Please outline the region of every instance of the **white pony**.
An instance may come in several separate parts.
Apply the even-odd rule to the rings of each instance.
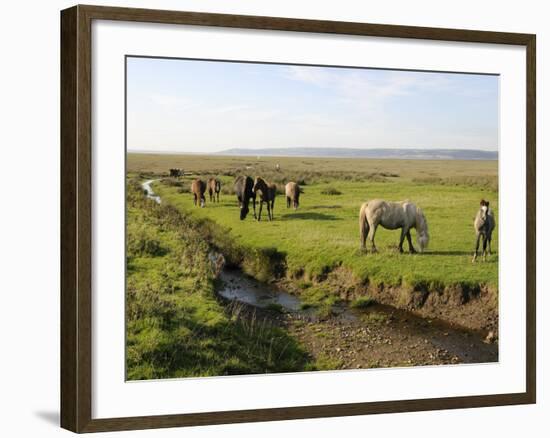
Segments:
[[[403,253],[403,243],[406,236],[410,252],[415,253],[416,251],[412,243],[410,232],[410,228],[416,228],[417,240],[421,253],[428,245],[429,239],[427,219],[421,209],[414,204],[408,201],[396,202],[390,202],[378,199],[376,199],[362,204],[359,215],[359,226],[360,232],[361,248],[365,249],[367,236],[371,243],[372,252],[377,252],[374,240],[376,231],[378,225],[390,230],[401,229],[401,235],[399,245],[399,251]]]
[[[479,251],[480,239],[483,239],[483,252],[482,250],[483,259],[486,260],[487,254],[491,255],[491,247],[492,233],[495,227],[495,220],[493,212],[489,207],[489,201],[482,199],[480,203],[480,208],[478,211],[474,220],[474,227],[476,234],[476,246],[472,262],[476,261]]]

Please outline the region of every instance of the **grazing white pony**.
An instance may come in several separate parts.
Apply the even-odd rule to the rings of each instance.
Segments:
[[[361,246],[362,250],[366,248],[366,239],[369,238],[372,252],[377,252],[374,240],[378,225],[390,230],[401,229],[401,235],[399,243],[399,251],[403,253],[403,243],[406,236],[410,252],[415,253],[416,251],[412,243],[410,232],[410,228],[416,228],[417,240],[421,253],[428,245],[429,239],[427,219],[421,209],[414,204],[408,201],[396,202],[390,202],[378,199],[376,199],[362,204],[359,215],[359,223]]]

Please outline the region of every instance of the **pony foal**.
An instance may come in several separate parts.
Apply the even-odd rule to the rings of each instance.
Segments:
[[[491,245],[492,233],[495,227],[495,221],[493,212],[489,207],[489,201],[482,199],[480,203],[480,207],[474,220],[474,227],[476,234],[476,246],[472,262],[475,262],[478,255],[480,240],[482,237],[483,241],[483,259],[486,260],[487,250],[490,256],[491,254]]]

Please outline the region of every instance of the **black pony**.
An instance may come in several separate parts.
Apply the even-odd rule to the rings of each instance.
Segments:
[[[245,219],[249,211],[249,204],[251,198],[253,203],[254,217],[256,220],[256,195],[253,191],[254,182],[252,178],[247,176],[240,176],[236,178],[234,185],[234,189],[237,196],[240,209],[240,218],[241,220]]]

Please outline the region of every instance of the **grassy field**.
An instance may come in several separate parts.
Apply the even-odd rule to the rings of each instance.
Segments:
[[[127,292],[126,296],[127,346],[127,376],[129,380],[199,376],[297,371],[316,368],[296,340],[283,330],[268,324],[258,315],[249,312],[237,304],[226,306],[217,299],[214,291],[215,273],[209,258],[209,247],[202,234],[174,208],[166,205],[160,206],[145,198],[137,181],[129,180],[127,194]]]
[[[166,180],[154,184],[153,188],[165,201],[196,219],[210,224],[223,239],[229,239],[245,251],[251,251],[259,257],[266,254],[268,258],[274,254],[283,259],[287,277],[301,277],[305,281],[316,281],[338,266],[347,267],[360,282],[378,285],[415,286],[421,283],[431,289],[455,284],[466,285],[484,285],[496,290],[498,286],[498,227],[493,236],[493,255],[485,262],[471,263],[474,241],[473,220],[481,198],[490,200],[498,222],[498,193],[497,162],[483,161],[354,160],[342,159],[228,157],[217,157],[128,154],[128,170],[130,174],[148,174],[165,175],[169,167],[182,167],[187,174],[180,181]],[[398,254],[397,247],[399,232],[379,228],[376,238],[379,254],[364,254],[359,251],[358,212],[362,202],[376,198],[395,200],[409,199],[424,209],[429,224],[430,246],[424,254]],[[278,196],[275,202],[275,221],[267,223],[265,207],[262,223],[255,222],[252,215],[241,222],[232,184],[235,176],[240,174],[261,175],[283,187],[284,182],[292,180],[301,182],[303,190],[298,211],[287,209],[284,196]],[[189,188],[190,180],[198,175],[204,179],[215,175],[222,180],[223,189],[219,204],[207,203],[204,209],[194,208]],[[280,172],[275,171],[275,163],[280,163]]]

